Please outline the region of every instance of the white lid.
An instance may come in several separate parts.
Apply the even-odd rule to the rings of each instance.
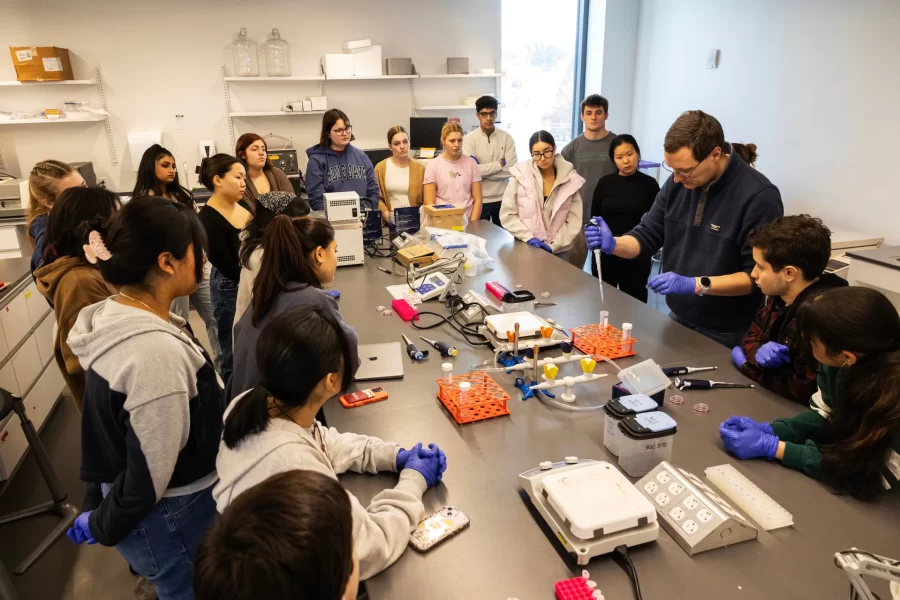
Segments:
[[[463,381],[459,385],[459,390],[462,391],[469,391],[471,387],[471,383]]]
[[[630,323],[624,322],[622,326],[624,331],[625,329],[629,330],[633,329],[633,325]]]
[[[448,371],[452,371],[453,369],[453,364],[451,363],[443,363],[442,366],[442,370],[446,372]]]

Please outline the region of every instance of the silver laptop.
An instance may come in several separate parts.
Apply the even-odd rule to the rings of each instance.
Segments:
[[[376,344],[359,344],[358,349],[361,365],[354,378],[355,381],[361,381],[387,379],[399,379],[404,377],[401,343],[396,342]]]

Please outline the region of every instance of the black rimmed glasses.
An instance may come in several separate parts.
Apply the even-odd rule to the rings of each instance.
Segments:
[[[549,148],[541,152],[532,152],[531,155],[534,160],[538,160],[542,157],[548,159],[553,157],[555,153],[554,149]]]

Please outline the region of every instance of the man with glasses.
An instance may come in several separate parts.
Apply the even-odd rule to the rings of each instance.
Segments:
[[[617,172],[616,165],[609,159],[609,147],[616,135],[606,129],[609,103],[604,96],[593,94],[586,97],[581,104],[581,119],[584,125],[584,132],[566,145],[561,152],[562,156],[574,165],[577,173],[586,179],[581,192],[583,203],[582,220],[586,224],[590,218],[594,191],[600,179],[605,176]],[[569,254],[569,262],[579,268],[583,268],[588,254],[584,236],[580,235],[575,239],[573,247]]]
[[[500,205],[510,177],[509,168],[516,164],[517,158],[514,140],[508,133],[495,127],[498,107],[498,101],[493,96],[481,96],[476,102],[476,114],[480,124],[479,128],[464,136],[462,153],[475,159],[482,179],[482,206],[481,219],[490,221],[497,225],[501,225],[499,217]]]
[[[639,225],[626,235],[614,237],[602,219],[586,227],[587,247],[625,258],[651,256],[663,248],[663,272],[650,280],[649,289],[665,296],[673,319],[731,348],[740,343],[762,300],[762,295],[750,275],[755,265],[751,248],[746,243],[747,234],[784,215],[780,192],[766,177],[746,164],[739,156],[726,154],[730,147],[725,140],[721,125],[715,118],[701,111],[689,111],[682,114],[669,129],[664,140],[665,167],[672,173]]]

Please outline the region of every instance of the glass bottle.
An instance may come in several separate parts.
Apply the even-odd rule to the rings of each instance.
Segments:
[[[259,77],[259,72],[258,55],[257,44],[251,40],[247,38],[247,32],[246,28],[241,28],[238,36],[232,44],[232,51],[234,67],[234,75],[240,77]]]
[[[291,75],[290,56],[290,50],[289,45],[286,41],[282,40],[278,28],[272,30],[272,37],[263,44],[263,48],[266,62],[266,72],[269,77],[287,77]]]

